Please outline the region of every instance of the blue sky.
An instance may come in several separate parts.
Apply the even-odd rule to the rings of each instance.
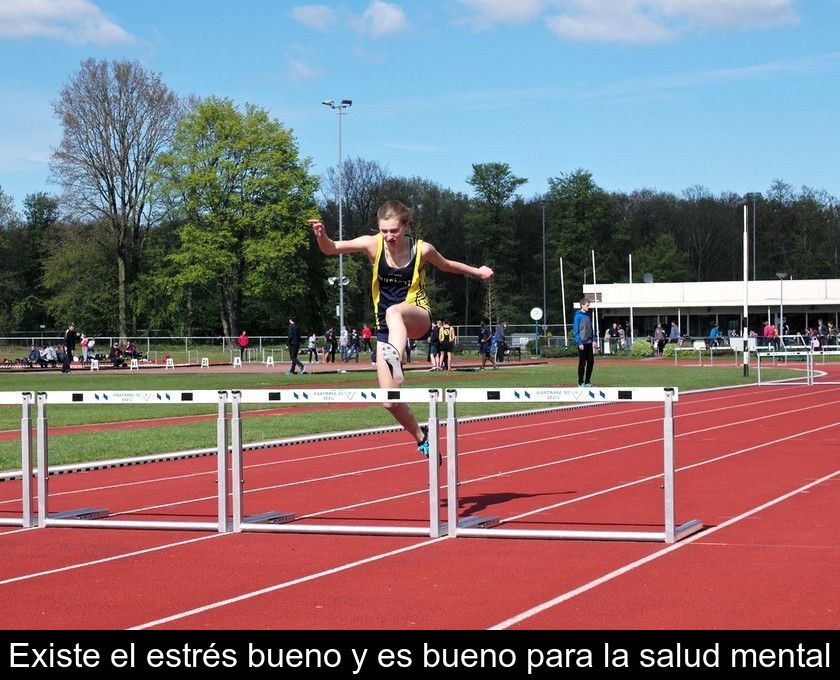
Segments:
[[[20,210],[23,197],[35,191],[59,192],[49,181],[48,156],[62,134],[50,104],[86,58],[137,60],[180,95],[214,95],[256,104],[293,130],[301,152],[319,175],[338,161],[338,122],[334,112],[321,105],[323,99],[354,100],[342,123],[343,156],[377,161],[395,175],[422,177],[464,193],[473,163],[506,162],[516,175],[530,180],[519,191],[525,198],[545,192],[549,179],[583,168],[606,190],[625,191],[646,188],[677,193],[699,184],[713,193],[767,191],[775,179],[840,195],[840,0],[349,0],[315,3],[273,0],[0,0],[0,185]]]

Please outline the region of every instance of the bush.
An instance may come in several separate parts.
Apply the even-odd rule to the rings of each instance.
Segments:
[[[654,351],[653,347],[649,341],[645,339],[636,339],[633,343],[630,352],[630,356],[633,358],[648,358],[654,356]]]
[[[563,344],[557,345],[550,345],[544,342],[544,338],[540,340],[540,356],[543,358],[560,358],[577,357],[577,346],[572,343],[567,347]],[[523,353],[531,356],[535,355],[535,345],[533,340],[529,340],[523,349]]]

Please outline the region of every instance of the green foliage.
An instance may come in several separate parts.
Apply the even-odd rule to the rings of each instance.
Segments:
[[[317,180],[308,174],[309,162],[300,159],[292,133],[255,105],[247,104],[244,112],[237,110],[230,100],[211,97],[198,102],[179,124],[172,149],[158,158],[158,171],[163,179],[162,192],[178,207],[185,220],[178,228],[179,246],[168,258],[175,283],[190,288],[201,288],[214,297],[223,313],[223,332],[234,336],[240,328],[245,297],[259,306],[260,301],[285,312],[279,316],[286,316],[303,303],[309,283],[305,256],[310,239],[306,219],[315,215],[314,192]]]
[[[649,341],[645,339],[635,339],[631,347],[630,354],[631,358],[651,358],[654,354],[653,347]]]
[[[673,235],[669,233],[660,235],[654,243],[639,248],[634,255],[634,277],[635,281],[642,281],[643,273],[652,273],[655,281],[685,281],[690,280],[689,265],[685,251],[678,247]]]
[[[116,274],[113,264],[115,252],[110,230],[101,226],[84,226],[74,225],[55,231],[48,252],[43,261],[43,282],[48,294],[44,304],[45,308],[62,332],[66,324],[71,321],[75,322],[79,331],[89,334],[112,333],[118,328],[118,306],[116,300]]]

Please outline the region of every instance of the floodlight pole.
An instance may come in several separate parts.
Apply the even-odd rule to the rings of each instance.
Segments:
[[[545,202],[544,199],[541,203],[542,213],[542,277],[543,299],[543,334],[545,335],[547,327],[547,307],[546,284],[546,253],[545,208]]]
[[[326,100],[321,103],[336,111],[338,118],[338,204],[339,241],[343,240],[343,160],[342,137],[342,117],[347,114],[345,110],[352,105],[352,100],[343,99],[337,104],[332,100]],[[345,327],[344,308],[344,277],[343,254],[339,253],[339,276],[337,281],[339,288],[339,335]]]
[[[742,336],[743,334],[743,376],[749,376],[749,353],[748,300],[749,296],[748,291],[749,245],[748,242],[748,207],[745,203],[743,214],[743,268],[744,290],[743,325]]]
[[[783,281],[787,276],[787,272],[781,271],[775,273],[780,282],[780,291],[779,314],[779,320],[778,322],[780,342],[781,346],[784,346],[784,325],[783,302]]]

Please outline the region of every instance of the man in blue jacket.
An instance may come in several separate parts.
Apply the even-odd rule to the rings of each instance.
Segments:
[[[580,301],[580,308],[576,311],[573,322],[573,331],[574,339],[578,347],[579,358],[578,369],[578,383],[580,387],[592,387],[590,382],[594,364],[594,351],[598,346],[594,333],[590,309],[590,300],[584,296]]]

